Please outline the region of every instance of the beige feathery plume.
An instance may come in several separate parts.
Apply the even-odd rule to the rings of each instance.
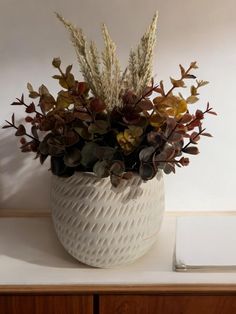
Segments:
[[[121,106],[121,102],[120,97],[121,91],[127,88],[133,91],[137,96],[141,96],[144,90],[149,83],[152,77],[152,65],[154,48],[156,40],[156,35],[157,13],[154,16],[151,24],[146,32],[141,39],[140,43],[135,50],[131,50],[129,58],[129,64],[122,77],[119,61],[116,52],[116,46],[112,40],[105,24],[102,25],[102,31],[104,42],[104,49],[100,57],[95,44],[92,42],[88,43],[83,33],[83,31],[64,19],[61,15],[56,13],[58,19],[62,22],[69,32],[71,37],[71,40],[75,48],[81,72],[85,80],[89,85],[94,96],[98,97],[104,101],[109,111],[117,106]]]
[[[127,77],[127,81],[128,87],[132,90],[139,96],[141,95],[147,85],[149,84],[152,77],[152,68],[154,49],[156,41],[156,34],[158,13],[156,12],[154,16],[151,24],[141,39],[140,42],[135,50],[131,50],[129,59],[129,63]]]
[[[116,55],[116,47],[109,34],[107,27],[103,23],[102,30],[105,47],[100,58],[96,45],[92,42],[88,43],[81,29],[66,21],[60,14],[56,14],[58,18],[70,32],[72,42],[75,48],[79,63],[81,72],[85,80],[89,85],[93,94],[103,100],[106,104],[109,111],[115,106],[119,106],[120,103],[119,96],[121,88],[121,82],[119,61]],[[102,67],[100,59],[102,59]]]
[[[119,106],[119,96],[121,88],[121,72],[118,58],[116,54],[116,45],[112,40],[110,36],[107,28],[104,23],[102,26],[102,32],[105,46],[102,55],[103,63],[104,67],[102,75],[103,87],[104,89],[105,101],[109,109],[111,109],[115,106]]]
[[[80,70],[85,80],[89,85],[94,95],[98,97],[94,79],[93,78],[91,66],[89,61],[88,52],[88,44],[86,39],[83,33],[82,29],[78,28],[71,23],[65,20],[60,14],[56,13],[56,15],[61,22],[62,22],[69,32],[70,34],[71,40],[75,48],[75,49],[80,67]]]

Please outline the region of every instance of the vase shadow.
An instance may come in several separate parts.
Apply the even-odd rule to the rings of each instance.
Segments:
[[[65,268],[92,269],[94,268],[81,263],[67,253],[60,243],[53,228],[52,221],[48,218],[1,218],[0,223],[0,249],[1,255],[8,256],[8,257],[32,264],[48,267],[59,268]]]
[[[49,173],[47,173],[47,169],[50,166],[46,163],[42,168],[38,160],[34,160],[36,154],[32,153],[22,153],[19,148],[19,138],[15,137],[11,129],[4,130],[0,129],[0,207],[0,211],[3,209],[17,209],[28,209],[49,210],[49,199],[50,177]],[[17,124],[21,123],[20,119]]]

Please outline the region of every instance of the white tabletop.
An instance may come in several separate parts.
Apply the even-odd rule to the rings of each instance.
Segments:
[[[166,215],[159,237],[158,241],[148,254],[132,264],[117,268],[111,269],[98,269],[89,267],[81,264],[64,251],[61,245],[56,238],[50,218],[0,218],[0,285],[130,285],[175,284],[236,284],[236,273],[232,272],[222,273],[177,273],[172,270],[172,261],[175,238],[175,227],[176,217],[172,216]]]

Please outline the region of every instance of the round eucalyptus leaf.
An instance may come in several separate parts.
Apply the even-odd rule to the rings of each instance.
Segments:
[[[85,167],[88,167],[93,165],[98,159],[96,151],[99,146],[98,144],[91,142],[89,142],[85,144],[81,151],[81,159],[80,163]]]
[[[80,150],[78,148],[74,147],[73,148],[67,149],[67,150],[64,156],[64,162],[66,166],[71,167],[75,167],[79,165],[80,164],[81,154]]]
[[[97,161],[94,166],[93,169],[93,171],[97,177],[101,178],[108,177],[110,172],[109,173],[109,169],[110,163],[108,161],[104,160],[102,161]]]
[[[152,179],[155,175],[156,173],[153,166],[151,164],[143,163],[140,166],[139,170],[139,174],[142,179],[144,180],[148,180]]]

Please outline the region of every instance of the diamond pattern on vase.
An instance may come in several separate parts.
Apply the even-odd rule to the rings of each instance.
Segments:
[[[144,182],[136,174],[132,179],[127,181],[123,180],[122,184],[117,188],[112,187],[109,178],[99,179],[94,174],[79,172],[68,178],[52,177],[51,201],[53,221],[58,238],[66,250],[79,261],[92,266],[107,268],[116,266],[122,264],[130,263],[145,254],[156,241],[161,224],[164,210],[164,185],[162,173],[160,170],[155,179]]]

